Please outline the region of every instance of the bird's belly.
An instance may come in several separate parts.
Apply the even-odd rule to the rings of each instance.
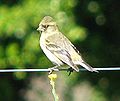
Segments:
[[[64,63],[60,60],[52,53],[47,49],[46,48],[44,44],[44,42],[43,44],[40,40],[40,44],[41,48],[49,60],[55,64],[59,65],[59,66],[63,64]]]

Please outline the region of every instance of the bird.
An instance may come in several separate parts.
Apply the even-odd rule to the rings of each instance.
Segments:
[[[52,73],[54,69],[55,69],[65,64],[69,66],[68,71],[70,71],[69,75],[74,71],[79,72],[79,67],[78,67],[79,65],[83,67],[89,71],[92,72],[99,72],[94,68],[92,68],[89,64],[84,61],[80,53],[76,48],[64,34],[60,31],[56,22],[51,16],[47,16],[43,17],[43,18],[39,24],[39,26],[37,30],[41,33],[40,38],[40,46],[43,51],[48,58],[55,66],[52,69],[51,67],[51,72],[49,73]]]

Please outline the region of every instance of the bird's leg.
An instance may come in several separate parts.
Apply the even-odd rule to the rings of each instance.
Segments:
[[[68,68],[67,72],[69,72],[68,76],[70,76],[70,74],[75,70],[71,67],[69,68]]]
[[[53,70],[54,72],[56,68],[59,72],[59,69],[57,69],[58,65],[55,66],[51,68],[47,68],[49,69],[49,74],[52,74]]]

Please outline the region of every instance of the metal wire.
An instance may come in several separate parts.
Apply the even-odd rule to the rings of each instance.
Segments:
[[[8,72],[49,72],[50,71],[49,67],[48,69],[4,69],[0,70],[1,73]],[[108,68],[95,68],[96,70],[101,71],[119,71],[120,69],[120,67],[110,67]],[[54,71],[67,71],[69,69],[65,68],[67,69],[54,69]],[[81,67],[80,71],[88,71],[86,69],[82,68]]]

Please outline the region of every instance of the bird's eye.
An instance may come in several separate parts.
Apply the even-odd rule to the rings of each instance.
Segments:
[[[47,28],[48,28],[49,25],[42,25],[42,27]]]
[[[42,25],[43,28],[46,28],[46,25]]]
[[[50,25],[46,25],[46,28],[50,27],[48,26]]]

